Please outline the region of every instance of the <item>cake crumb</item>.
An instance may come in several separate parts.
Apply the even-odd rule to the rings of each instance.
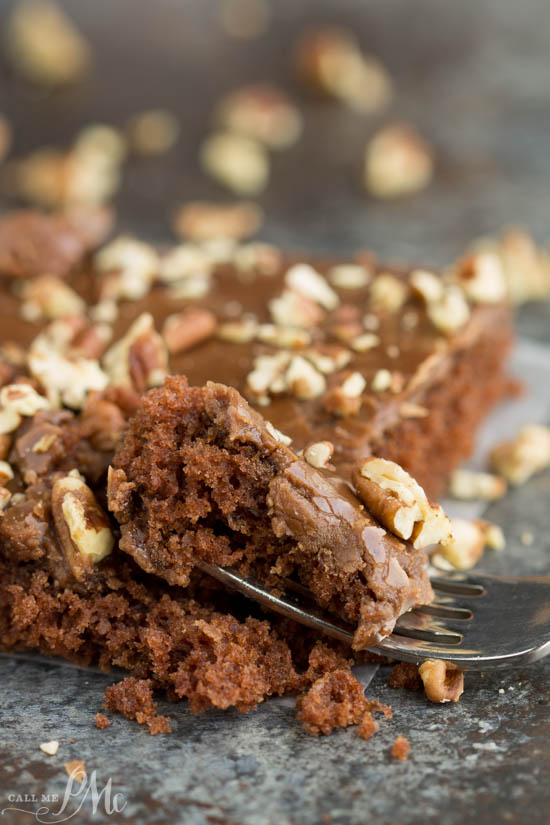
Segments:
[[[389,686],[396,689],[400,688],[408,690],[421,690],[423,686],[421,678],[418,671],[418,666],[413,663],[407,662],[400,662],[393,666],[388,682]]]
[[[310,734],[317,736],[321,734],[327,735],[337,728],[347,727],[351,725],[358,724],[369,710],[368,703],[363,691],[363,687],[350,670],[341,668],[328,673],[315,680],[310,689],[297,700],[297,716]]]
[[[371,713],[368,710],[364,715],[357,730],[358,735],[363,739],[367,740],[379,730],[379,724],[373,717]]]
[[[111,720],[104,714],[98,711],[95,716],[95,724],[98,729],[104,729],[112,724]]]
[[[409,752],[411,747],[409,742],[406,737],[402,735],[398,735],[395,741],[392,746],[390,753],[393,759],[397,759],[403,761],[407,761]]]
[[[139,680],[133,677],[128,677],[119,682],[107,688],[104,695],[105,704],[108,709],[122,713],[127,719],[134,719],[141,724],[146,724],[152,735],[171,732],[170,718],[165,716],[157,715],[157,705],[153,698],[152,684],[150,680]]]
[[[53,756],[57,754],[59,747],[59,741],[55,740],[50,741],[41,743],[40,748],[44,753],[50,756]]]

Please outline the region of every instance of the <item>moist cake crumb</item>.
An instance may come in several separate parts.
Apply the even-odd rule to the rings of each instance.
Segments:
[[[95,724],[98,729],[102,730],[104,729],[112,724],[111,720],[104,714],[98,711],[95,716]]]
[[[390,754],[392,758],[403,761],[407,761],[411,746],[407,738],[402,735],[398,735],[393,744],[391,749]]]
[[[418,671],[418,665],[408,662],[399,662],[393,666],[388,681],[389,686],[396,689],[401,688],[414,691],[423,689],[423,683]]]
[[[349,669],[338,669],[316,679],[308,691],[297,699],[297,716],[309,733],[316,736],[329,734],[336,729],[359,724],[369,709],[369,704],[364,694],[364,688]]]
[[[150,680],[139,680],[133,677],[127,677],[123,680],[107,688],[104,697],[106,707],[111,710],[121,712],[127,719],[134,719],[141,724],[146,724],[152,735],[171,732],[170,717],[157,715],[157,705],[153,698],[152,684]]]
[[[379,730],[379,724],[373,717],[371,713],[367,711],[363,716],[358,728],[357,732],[360,737],[367,740]]]

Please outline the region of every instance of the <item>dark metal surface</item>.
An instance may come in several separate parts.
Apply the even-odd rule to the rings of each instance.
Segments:
[[[273,181],[260,200],[267,213],[265,238],[290,246],[336,252],[367,245],[388,256],[437,263],[448,261],[474,237],[510,222],[527,224],[540,242],[550,235],[550,7],[545,0],[463,0],[459,4],[437,0],[275,0],[271,28],[265,36],[247,43],[230,39],[219,26],[214,0],[75,0],[65,3],[95,46],[95,74],[81,87],[47,95],[0,70],[0,108],[13,120],[19,154],[46,143],[68,143],[79,127],[96,119],[122,125],[128,116],[149,106],[167,106],[180,116],[184,132],[176,148],[162,159],[129,162],[119,200],[121,226],[155,239],[169,237],[168,215],[175,204],[185,199],[226,197],[195,165],[197,146],[208,125],[211,108],[223,91],[255,78],[279,81],[302,102],[307,120],[303,141],[273,158]],[[467,674],[465,695],[457,706],[431,706],[422,696],[388,689],[386,667],[378,670],[366,694],[392,704],[395,716],[367,743],[350,730],[319,741],[307,736],[295,721],[291,702],[267,702],[257,713],[215,712],[192,718],[184,704],[160,707],[173,717],[175,734],[153,738],[138,726],[117,717],[107,731],[96,731],[93,719],[109,676],[1,659],[0,812],[11,794],[63,794],[67,782],[62,762],[83,758],[102,786],[112,777],[113,793],[122,793],[127,807],[107,817],[101,805],[95,816],[90,796],[69,822],[201,825],[295,825],[432,824],[548,823],[550,807],[550,661],[502,674]],[[289,50],[297,33],[316,20],[353,25],[364,47],[381,57],[394,76],[398,95],[388,118],[410,119],[435,143],[439,168],[433,185],[415,197],[389,204],[372,202],[356,184],[363,143],[384,118],[363,118],[334,104],[308,100],[295,85],[288,65]],[[550,474],[544,474],[490,508],[488,516],[504,527],[510,543],[503,554],[488,555],[483,568],[492,573],[546,573],[549,568],[548,510]],[[522,333],[550,343],[550,309],[542,305],[521,310]],[[408,763],[397,763],[388,756],[395,734],[404,733],[413,745]],[[11,825],[35,821],[33,814],[9,811],[0,817]],[[56,757],[40,753],[40,741],[65,738]],[[518,539],[527,530],[535,536],[527,548]],[[0,0],[1,15],[13,4]],[[18,806],[36,812],[31,801]]]

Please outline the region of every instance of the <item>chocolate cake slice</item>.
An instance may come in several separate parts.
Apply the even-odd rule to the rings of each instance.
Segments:
[[[162,388],[149,391],[142,399],[117,450],[109,476],[108,504],[121,526],[120,549],[129,554],[145,571],[161,576],[170,583],[186,587],[195,564],[202,560],[253,574],[271,588],[284,588],[286,577],[293,577],[307,587],[319,605],[353,624],[355,631],[354,648],[371,646],[391,631],[398,616],[414,605],[431,601],[432,593],[426,574],[426,558],[423,552],[387,533],[369,514],[347,484],[309,464],[284,443],[285,439],[233,389],[213,382],[201,388],[189,386],[183,377],[168,378]]]

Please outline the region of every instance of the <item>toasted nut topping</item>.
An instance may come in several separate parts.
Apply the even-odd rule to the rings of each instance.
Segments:
[[[456,569],[465,570],[474,566],[482,557],[485,544],[485,523],[477,520],[470,521],[455,518],[451,520],[451,536],[447,539],[442,541],[437,552]]]
[[[494,500],[500,498],[505,495],[507,487],[505,480],[498,476],[487,473],[471,471],[462,469],[454,471],[450,477],[449,488],[450,494],[455,498],[463,500],[473,500],[478,499],[486,501]]]
[[[206,250],[197,245],[188,243],[176,246],[160,260],[158,275],[160,281],[167,284],[178,282],[191,277],[201,277],[208,280],[213,267],[211,259]]]
[[[173,283],[170,287],[169,291],[170,297],[174,300],[199,300],[209,294],[211,284],[210,279],[206,276],[197,276],[189,277]]]
[[[285,276],[285,281],[289,288],[322,306],[325,310],[333,310],[339,305],[339,300],[338,296],[330,286],[324,277],[308,264],[300,263],[290,267]]]
[[[382,111],[388,104],[392,95],[392,85],[390,76],[380,62],[373,57],[362,54],[352,33],[336,27],[324,27],[306,34],[298,45],[296,55],[297,69],[303,81],[308,85],[319,91],[342,100],[358,111],[368,113]]]
[[[364,333],[354,338],[350,341],[350,345],[355,352],[365,352],[376,347],[380,344],[380,338],[376,335],[372,333]]]
[[[418,325],[419,320],[419,316],[416,311],[411,309],[404,312],[401,318],[401,324],[404,330],[409,331],[415,329]]]
[[[6,435],[14,432],[21,424],[21,416],[12,409],[0,409],[0,435]]]
[[[276,428],[268,420],[265,423],[266,428],[271,435],[280,443],[286,446],[288,446],[292,443],[292,439],[288,436],[283,433]]]
[[[21,416],[32,416],[40,410],[48,409],[51,405],[46,398],[38,393],[33,387],[28,384],[11,384],[3,387],[0,391],[0,404],[4,410],[9,410],[14,412]]]
[[[76,760],[64,763],[64,767],[66,772],[68,776],[74,779],[78,782],[83,782],[87,776],[85,766],[85,762],[81,760]]]
[[[59,749],[59,743],[56,739],[51,741],[45,742],[40,744],[40,750],[47,754],[47,755],[52,756],[56,755]]]
[[[334,445],[328,441],[321,441],[309,445],[304,451],[304,458],[308,464],[316,468],[322,468],[326,466],[332,457],[334,450]]]
[[[0,487],[0,512],[4,510],[8,505],[12,499],[12,493],[7,489],[3,487]]]
[[[90,62],[90,51],[87,43],[78,31],[70,19],[57,4],[48,0],[27,0],[16,4],[8,25],[6,35],[7,53],[16,70],[33,82],[48,85],[56,85],[70,83],[78,79],[87,68]]]
[[[101,298],[114,300],[125,299],[134,301],[143,298],[149,291],[152,285],[154,277],[159,269],[159,261],[157,253],[150,245],[129,237],[120,236],[96,253],[95,264],[99,271],[112,273],[106,281]]]
[[[547,252],[539,250],[533,240],[523,229],[510,229],[499,239],[489,245],[489,249],[499,254],[509,294],[512,301],[518,304],[531,300],[540,300],[550,297],[550,258]]]
[[[322,395],[326,388],[326,381],[323,375],[307,360],[301,356],[297,355],[292,357],[285,376],[287,385],[290,392],[298,399],[305,400],[316,398]]]
[[[370,288],[370,305],[376,311],[394,313],[399,311],[407,299],[409,290],[407,285],[401,280],[390,273],[380,273],[373,281]]]
[[[110,384],[123,387],[132,387],[140,392],[152,387],[161,385],[167,375],[168,359],[167,349],[161,336],[155,331],[153,317],[148,313],[143,313],[133,323],[124,337],[114,344],[106,353],[103,360]]]
[[[367,146],[365,157],[364,177],[366,187],[371,194],[380,198],[393,198],[405,196],[422,189],[429,183],[433,174],[433,159],[431,149],[423,138],[409,126],[396,125],[388,127],[377,133]]]
[[[283,392],[287,386],[284,373],[291,359],[290,352],[280,352],[276,354],[260,356],[254,359],[254,369],[248,374],[246,390],[248,396],[261,405],[267,405],[269,401],[269,392]]]
[[[186,204],[179,208],[174,216],[172,225],[176,235],[196,242],[200,242],[213,238],[225,237],[239,240],[255,233],[263,223],[263,210],[256,204],[246,201],[224,204],[201,202],[196,201]]]
[[[485,251],[467,256],[460,261],[457,267],[457,274],[459,282],[469,299],[478,303],[497,303],[506,299],[507,293],[507,287],[501,261],[497,254]]]
[[[429,700],[436,703],[457,702],[464,691],[464,678],[463,673],[455,664],[441,660],[428,659],[420,666],[418,671],[423,683],[426,696]]]
[[[162,333],[168,352],[172,354],[186,351],[201,342],[209,338],[214,334],[217,323],[215,315],[207,309],[196,308],[177,313],[166,318]]]
[[[241,195],[250,196],[257,194],[265,188],[268,182],[270,170],[269,165],[269,158],[266,151],[261,144],[246,137],[228,132],[218,132],[208,137],[203,143],[200,150],[200,162],[203,169],[206,173],[231,190]]]
[[[154,109],[135,115],[129,122],[127,128],[128,139],[130,147],[136,154],[147,156],[163,154],[172,148],[177,141],[180,131],[179,122],[175,115],[168,111],[161,109]]]
[[[550,466],[550,427],[538,425],[529,425],[522,428],[515,439],[498,444],[489,455],[492,468],[506,479],[511,485],[519,485],[524,483],[534,474]]]
[[[258,323],[253,319],[244,319],[240,321],[222,323],[217,329],[216,334],[218,338],[234,343],[248,343],[254,339],[258,330]]]
[[[374,392],[384,392],[390,389],[392,382],[392,375],[390,371],[386,369],[380,369],[375,374],[371,383],[371,387]]]
[[[367,270],[365,266],[358,264],[349,263],[347,264],[342,264],[331,267],[328,272],[328,280],[336,287],[342,289],[359,289],[365,287],[371,279],[371,272]]]
[[[32,452],[40,454],[47,453],[53,445],[57,440],[57,434],[53,433],[41,436],[33,445],[32,448]]]
[[[118,319],[118,308],[116,302],[112,299],[103,299],[94,306],[90,307],[88,314],[92,321],[108,324],[113,323]]]
[[[426,304],[440,301],[443,297],[444,288],[443,283],[439,277],[433,273],[425,270],[418,269],[413,271],[410,276],[410,283],[412,287],[424,300]]]
[[[14,473],[12,468],[10,464],[5,461],[0,460],[0,485],[3,487],[8,482],[14,478]]]
[[[389,530],[402,539],[411,540],[415,548],[420,549],[447,539],[450,534],[450,523],[440,506],[429,502],[423,489],[405,470],[395,463],[386,459],[373,457],[365,460],[353,471],[353,482],[362,501],[375,518]]]
[[[287,326],[306,329],[311,328],[319,324],[323,317],[323,311],[315,301],[304,295],[292,290],[286,289],[280,296],[272,299],[268,302],[268,307],[273,321],[279,326]]]
[[[334,345],[326,344],[310,348],[302,354],[321,372],[326,375],[332,374],[346,367],[352,358],[352,354],[350,350]]]
[[[363,393],[367,385],[365,378],[358,372],[353,372],[345,379],[340,388],[343,394],[348,398],[357,398]]]
[[[296,142],[302,132],[302,118],[300,112],[285,93],[277,87],[264,84],[247,86],[236,90],[226,95],[217,107],[216,117],[221,127],[258,141],[273,149],[282,149]]]
[[[3,433],[5,434],[0,434],[0,460],[3,460],[7,458],[10,451],[12,439],[9,434]]]
[[[66,316],[79,315],[84,313],[86,306],[82,298],[62,280],[52,276],[46,275],[24,283],[22,293],[23,303],[21,307],[22,318],[29,321],[52,320]]]
[[[429,415],[429,411],[426,407],[410,402],[404,402],[399,409],[400,416],[403,418],[415,419],[416,418],[424,418]]]
[[[46,391],[50,405],[58,406],[61,402],[72,408],[82,407],[89,392],[93,390],[102,391],[107,385],[108,379],[97,361],[72,354],[68,351],[75,332],[62,320],[51,325],[32,342],[28,356],[28,366],[31,373]]]
[[[76,579],[82,581],[93,572],[93,566],[110,554],[115,544],[108,517],[98,504],[92,491],[80,478],[70,475],[56,481],[52,490],[52,511],[57,532],[67,561]]]
[[[263,324],[258,326],[257,331],[257,337],[259,341],[276,347],[294,349],[301,349],[311,343],[311,337],[310,333],[303,329],[288,327],[283,327],[271,324]]]
[[[271,276],[276,274],[280,270],[282,258],[281,252],[273,245],[261,242],[251,242],[251,243],[240,245],[234,251],[232,260],[235,267],[240,271],[256,270],[261,275]]]
[[[450,285],[445,288],[442,298],[438,301],[430,302],[427,306],[427,313],[430,319],[436,328],[447,335],[452,335],[466,324],[470,316],[470,310],[467,302],[461,289],[452,285]]]
[[[362,322],[365,329],[371,332],[377,331],[380,326],[380,318],[376,315],[372,313],[367,313],[363,318]]]

